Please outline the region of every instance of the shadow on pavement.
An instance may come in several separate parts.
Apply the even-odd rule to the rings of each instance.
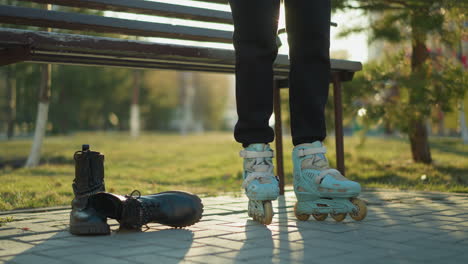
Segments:
[[[58,232],[45,233],[28,237],[25,236],[9,239],[23,246],[29,244],[30,248],[5,259],[9,263],[72,263],[164,263],[173,264],[178,263],[184,259],[186,254],[192,246],[194,235],[192,231],[184,229],[168,229],[168,227],[158,225],[154,225],[144,232],[132,231],[119,231],[114,229],[110,235],[104,236],[73,236],[65,229]]]
[[[69,210],[14,214],[16,221],[4,224],[0,229],[0,263],[117,263],[230,263],[392,263],[468,263],[468,195],[462,194],[373,189],[364,191],[360,197],[368,203],[368,217],[361,222],[357,222],[348,217],[342,222],[336,222],[329,217],[321,223],[312,218],[308,221],[298,221],[293,215],[294,195],[291,191],[274,202],[275,214],[272,225],[266,226],[247,219],[243,210],[246,198],[205,198],[206,214],[203,221],[188,229],[173,229],[157,224],[152,224],[147,232],[114,232],[109,236],[85,237],[72,236],[67,230]],[[118,228],[114,221],[112,229]]]
[[[262,256],[262,261],[265,263],[270,263],[273,257],[273,248],[274,248],[271,231],[267,227],[249,219],[246,221],[245,232],[246,238],[244,243],[237,254],[234,259],[235,263],[243,263],[248,262],[253,260],[260,255]]]

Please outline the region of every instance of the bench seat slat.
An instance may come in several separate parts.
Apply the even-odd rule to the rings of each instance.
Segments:
[[[28,60],[36,62],[93,65],[129,67],[146,68],[166,68],[182,70],[193,70],[234,73],[235,55],[233,50],[227,50],[211,48],[155,43],[148,42],[82,35],[38,31],[0,28],[0,48],[26,46],[32,48],[32,54]],[[332,71],[342,71],[353,73],[362,69],[361,62],[339,60],[331,60]],[[279,54],[275,62],[274,68],[275,75],[286,78],[289,71],[289,61],[287,55]]]
[[[132,20],[73,13],[54,11],[50,11],[32,8],[9,6],[0,5],[0,23],[17,24],[32,26],[57,28],[75,30],[81,30],[85,29],[89,31],[153,37],[161,37],[187,40],[206,41],[228,43],[232,43],[232,32],[228,31],[210,29],[150,22]]]
[[[93,9],[110,11],[125,12],[139,14],[162,16],[208,22],[232,24],[232,16],[230,12],[221,11],[180,5],[174,4],[154,2],[141,0],[19,0],[23,1],[58,5]]]

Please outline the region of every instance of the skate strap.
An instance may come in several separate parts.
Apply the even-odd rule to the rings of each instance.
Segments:
[[[320,184],[326,175],[332,175],[335,179],[343,181],[344,181],[348,180],[343,176],[341,174],[338,170],[334,169],[327,169],[320,172],[320,173],[315,179],[316,184]]]
[[[241,156],[239,157],[248,158],[270,158],[274,157],[274,155],[273,151],[255,151],[241,150],[239,154]]]
[[[299,149],[298,152],[297,151],[299,157],[308,156],[306,155],[321,154],[325,154],[326,152],[326,147],[321,147],[317,148],[313,148]]]
[[[257,165],[253,165],[253,168],[254,172],[262,173],[263,172],[271,172],[272,170],[272,165],[270,164],[255,164]]]
[[[251,172],[244,180],[242,186],[242,188],[247,188],[250,183],[254,180],[264,178],[275,178],[270,173],[260,172]]]

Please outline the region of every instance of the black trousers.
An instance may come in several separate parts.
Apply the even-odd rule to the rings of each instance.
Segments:
[[[236,98],[238,121],[235,127],[234,138],[245,146],[254,143],[268,143],[274,140],[274,130],[267,124],[273,110],[273,64],[278,52],[276,41],[278,26],[280,0],[229,0],[232,12],[235,28],[233,38],[236,57]],[[284,0],[286,15],[286,28],[288,36],[290,67],[289,79],[291,126],[291,131],[294,145],[326,139],[326,132],[324,110],[328,95],[330,76],[330,60],[329,56],[330,38],[330,21],[331,11],[330,0]]]

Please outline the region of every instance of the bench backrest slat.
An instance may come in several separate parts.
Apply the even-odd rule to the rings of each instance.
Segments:
[[[51,4],[65,6],[111,11],[124,12],[139,14],[152,15],[186,19],[208,22],[232,24],[232,16],[230,12],[180,5],[167,3],[153,2],[141,0],[20,0],[20,1],[41,3],[46,4]]]
[[[161,23],[149,22],[99,16],[55,11],[49,11],[40,9],[9,6],[0,6],[0,23],[19,24],[30,26],[57,28],[73,30],[84,30],[97,32],[112,33],[151,37],[161,37],[178,39],[230,43],[232,42],[232,31],[226,31],[177,25],[173,25]]]

